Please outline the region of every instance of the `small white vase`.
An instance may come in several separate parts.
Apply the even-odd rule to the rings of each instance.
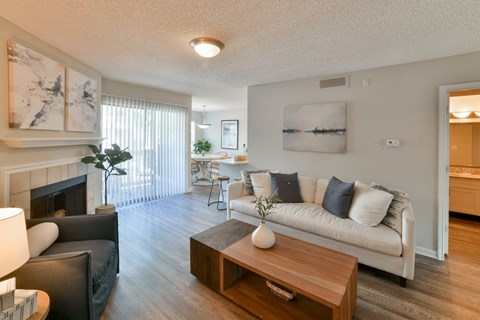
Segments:
[[[275,237],[274,233],[270,230],[266,224],[266,222],[261,222],[259,226],[252,234],[252,243],[257,247],[262,249],[266,249],[270,248],[274,245],[275,241]]]

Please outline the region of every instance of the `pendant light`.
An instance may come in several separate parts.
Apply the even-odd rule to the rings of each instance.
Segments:
[[[206,129],[210,127],[212,125],[210,124],[206,124],[205,121],[205,107],[207,106],[203,105],[203,110],[202,115],[203,123],[201,124],[197,124],[197,126],[201,129]]]

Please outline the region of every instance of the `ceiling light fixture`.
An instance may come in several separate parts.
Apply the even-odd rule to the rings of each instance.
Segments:
[[[202,124],[197,124],[197,126],[201,129],[206,129],[210,127],[212,125],[210,124],[206,124],[205,121],[205,107],[207,106],[203,105],[203,110],[202,114],[203,122]]]
[[[202,37],[194,39],[190,42],[191,45],[197,53],[201,56],[206,58],[210,58],[215,56],[224,48],[224,44],[218,40],[211,38],[205,37]]]

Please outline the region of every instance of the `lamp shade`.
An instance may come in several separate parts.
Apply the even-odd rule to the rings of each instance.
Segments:
[[[24,264],[30,257],[25,220],[23,208],[0,208],[0,278],[14,271]]]

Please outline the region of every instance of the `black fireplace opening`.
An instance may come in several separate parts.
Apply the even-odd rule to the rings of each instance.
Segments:
[[[77,177],[31,190],[31,200],[30,217],[32,218],[55,217],[81,215],[86,214],[86,175]]]

